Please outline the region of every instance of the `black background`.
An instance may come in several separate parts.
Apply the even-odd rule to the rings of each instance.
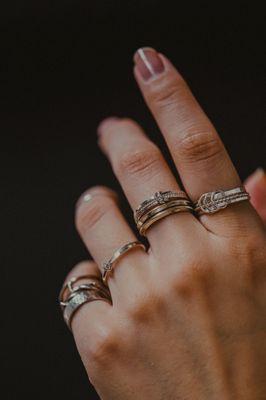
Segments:
[[[88,256],[75,231],[73,223],[73,210],[76,199],[83,190],[94,184],[104,184],[118,189],[118,185],[110,170],[108,163],[97,148],[96,127],[101,118],[110,115],[129,116],[137,119],[145,128],[149,135],[165,149],[156,127],[144,104],[132,75],[132,55],[137,48],[144,45],[153,46],[169,56],[189,82],[195,94],[215,124],[232,156],[242,178],[265,163],[265,84],[263,86],[265,66],[264,13],[254,2],[250,7],[243,1],[227,7],[224,2],[189,2],[148,0],[136,1],[48,1],[11,0],[5,5],[1,5],[0,19],[1,27],[1,187],[2,209],[1,228],[2,314],[4,318],[2,345],[2,357],[7,375],[1,389],[7,388],[6,399],[33,398],[42,399],[93,399],[97,397],[88,386],[88,381],[71,336],[62,321],[57,304],[57,294],[66,273],[78,261]]]

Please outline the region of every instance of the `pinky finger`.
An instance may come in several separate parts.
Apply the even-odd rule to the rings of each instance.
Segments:
[[[111,312],[113,309],[112,305],[105,301],[98,300],[85,303],[76,310],[72,320],[71,327],[78,350],[85,365],[90,357],[90,354],[97,345],[97,341],[105,334],[105,330],[108,326],[111,319]],[[101,275],[98,267],[94,261],[83,261],[76,265],[70,272],[65,280],[66,284],[70,279],[75,277],[77,278],[85,275],[89,275],[97,279],[101,279]],[[79,280],[79,284],[86,283],[86,278]]]

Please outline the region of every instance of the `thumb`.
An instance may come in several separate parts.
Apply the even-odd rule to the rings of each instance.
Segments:
[[[244,185],[246,189],[249,193],[251,197],[251,202],[254,207],[266,225],[266,175],[263,169],[262,168],[258,168],[254,173],[250,175],[244,183]]]

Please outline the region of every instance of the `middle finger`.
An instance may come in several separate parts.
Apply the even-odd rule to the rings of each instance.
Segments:
[[[99,139],[99,143],[102,149],[110,160],[114,171],[134,211],[140,203],[149,198],[156,192],[170,190],[175,192],[180,191],[180,187],[165,160],[161,152],[155,144],[149,140],[140,127],[131,119],[108,118],[101,123],[98,129]],[[162,231],[171,233],[175,232],[175,237],[190,231],[193,224],[200,225],[194,216],[188,212],[184,212],[172,215],[157,222],[147,231],[147,235],[151,243],[155,241],[157,250],[165,244],[165,240],[168,240],[169,235],[161,235]]]

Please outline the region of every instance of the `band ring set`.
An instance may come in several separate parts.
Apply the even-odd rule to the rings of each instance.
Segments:
[[[110,292],[107,286],[103,284],[102,280],[92,275],[83,275],[78,277],[72,277],[63,287],[59,295],[59,300],[60,304],[63,314],[64,319],[70,330],[71,330],[71,323],[74,315],[79,308],[84,304],[94,301],[99,300],[106,301],[111,304],[111,297]],[[76,283],[81,280],[85,280],[87,282],[76,286],[72,286]]]
[[[219,190],[202,194],[194,204],[190,200],[184,191],[175,192],[171,191],[157,192],[151,197],[141,203],[134,213],[134,220],[141,236],[146,236],[146,231],[156,222],[169,215],[182,212],[190,212],[194,213],[198,216],[205,214],[213,214],[222,210],[231,204],[251,199],[244,187],[238,187],[227,191]],[[62,288],[59,298],[65,321],[71,330],[71,323],[74,313],[85,303],[97,300],[103,300],[111,303],[111,296],[107,285],[107,281],[119,259],[133,249],[138,248],[146,251],[145,246],[139,241],[133,241],[125,244],[115,251],[110,259],[103,264],[103,268],[102,279],[88,275],[73,278]],[[74,287],[74,283],[84,278],[88,283],[79,285]],[[63,299],[66,292],[68,292],[66,300]]]

